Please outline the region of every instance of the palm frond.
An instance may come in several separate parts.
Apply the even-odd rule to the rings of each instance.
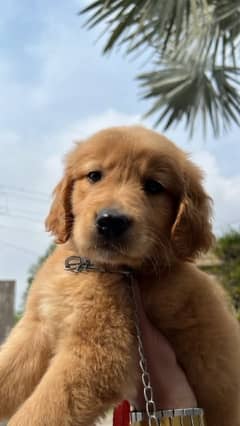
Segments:
[[[209,122],[212,127],[214,134],[218,135],[221,129],[228,129],[233,122],[239,124],[239,117],[240,108],[238,54],[240,42],[240,0],[234,0],[123,0],[98,0],[92,2],[79,13],[88,16],[86,24],[89,29],[103,22],[107,25],[105,31],[110,34],[104,49],[105,53],[112,50],[118,44],[124,45],[128,54],[145,52],[147,47],[152,53],[154,71],[146,72],[139,77],[140,85],[143,91],[143,98],[152,99],[153,104],[147,115],[157,114],[156,126],[164,120],[166,128],[179,121],[185,119],[187,127],[192,133],[197,116],[201,115],[205,130]]]
[[[140,83],[143,90],[143,98],[153,100],[153,105],[147,113],[146,117],[157,114],[156,126],[164,120],[166,129],[171,125],[185,119],[186,124],[192,134],[194,127],[197,115],[202,116],[203,127],[206,131],[207,121],[211,124],[214,132],[217,136],[224,129],[228,129],[232,122],[240,124],[240,98],[238,89],[240,85],[240,68],[214,66],[206,72],[205,67],[201,67],[199,62],[193,61],[186,63],[171,64],[167,63],[163,67],[161,62],[160,68],[156,71],[145,73],[139,76]]]
[[[139,37],[142,43],[150,43],[152,46],[157,41],[163,37],[163,44],[167,44],[168,40],[174,36],[176,44],[182,32],[187,30],[190,16],[194,16],[195,24],[201,26],[200,14],[203,20],[206,13],[206,4],[204,0],[169,0],[140,0],[136,1],[118,0],[114,0],[108,1],[104,0],[100,0],[92,3],[80,11],[81,14],[85,14],[89,16],[85,24],[90,28],[97,26],[100,22],[104,22],[109,25],[111,34],[104,48],[104,53],[110,50],[118,43],[128,43],[127,49],[131,43],[138,45]],[[132,47],[127,50],[132,51]]]

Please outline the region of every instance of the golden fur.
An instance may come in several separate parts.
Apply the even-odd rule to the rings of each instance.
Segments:
[[[57,187],[52,207],[46,222],[48,229],[55,235],[59,245],[40,270],[30,291],[24,315],[0,350],[0,418],[11,417],[9,426],[87,426],[93,424],[112,404],[134,395],[137,381],[137,358],[131,302],[125,279],[116,274],[100,273],[72,274],[64,270],[64,260],[73,253],[88,257],[97,264],[115,268],[126,265],[134,268],[137,281],[141,289],[146,310],[152,321],[168,338],[196,394],[199,406],[205,409],[209,426],[240,426],[240,342],[239,327],[224,292],[213,278],[198,270],[192,261],[199,252],[208,250],[213,240],[210,223],[211,203],[202,186],[202,174],[183,152],[163,136],[140,127],[111,128],[98,133],[84,143],[79,143],[67,157],[64,177]],[[132,224],[123,243],[106,247],[101,245],[96,236],[95,217],[99,210],[107,207],[120,209],[131,217]],[[142,183],[148,178],[159,180],[165,189],[158,195],[145,194]],[[103,179],[93,185],[86,177],[91,170],[102,170]]]

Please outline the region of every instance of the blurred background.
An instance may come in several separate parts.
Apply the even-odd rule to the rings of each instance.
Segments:
[[[176,6],[176,2],[168,1],[168,10],[164,1],[144,2],[55,0],[27,1],[9,0],[1,4],[0,29],[0,210],[0,289],[8,295],[0,297],[2,307],[0,323],[7,334],[11,323],[14,281],[15,283],[15,320],[22,312],[25,294],[39,265],[51,249],[52,240],[44,230],[44,221],[50,205],[51,193],[62,174],[62,159],[75,140],[82,140],[97,130],[114,125],[139,123],[151,127],[157,123],[156,129],[164,133],[182,148],[188,151],[205,172],[205,185],[214,202],[214,229],[218,238],[216,249],[200,261],[201,266],[217,274],[230,292],[237,308],[239,303],[240,273],[240,175],[239,164],[240,156],[239,101],[238,82],[239,2],[220,0],[217,9],[215,1],[196,2],[198,9],[192,8],[193,1],[183,1],[181,11]],[[81,15],[79,11],[88,6],[92,7]],[[7,315],[10,319],[3,325]]]

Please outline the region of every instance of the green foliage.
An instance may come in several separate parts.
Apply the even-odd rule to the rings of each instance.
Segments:
[[[240,231],[231,230],[217,240],[215,251],[220,260],[220,264],[212,267],[208,267],[208,271],[213,273],[218,276],[218,277],[224,286],[229,292],[232,298],[235,307],[240,314]]]
[[[215,248],[216,253],[219,257],[221,259],[226,263],[240,261],[240,232],[239,232],[232,230],[220,238],[218,239],[216,249]]]
[[[224,285],[229,291],[232,298],[235,306],[238,311],[240,311],[240,232],[234,231],[233,230],[228,233],[219,239],[216,249],[216,253],[222,261],[222,264],[220,270],[222,277],[222,281]]]
[[[15,312],[14,323],[16,323],[21,319],[23,312],[28,293],[32,283],[36,275],[36,274],[43,263],[53,251],[55,248],[55,244],[51,244],[47,250],[46,251],[44,255],[40,256],[36,262],[31,266],[29,271],[29,275],[27,279],[27,288],[24,293],[21,307],[16,313]]]
[[[239,124],[240,103],[239,88],[239,79],[240,69],[237,65],[237,50],[239,46],[240,24],[240,5],[239,0],[155,0],[100,0],[92,2],[80,12],[89,16],[85,24],[90,28],[105,22],[105,30],[109,35],[104,50],[104,54],[110,51],[117,45],[124,45],[127,54],[138,53],[145,53],[147,48],[152,55],[152,65],[153,69],[138,76],[143,97],[153,101],[153,105],[146,115],[157,114],[156,126],[163,121],[166,128],[185,119],[186,126],[192,134],[196,118],[200,113],[205,132],[208,122],[212,127],[214,134],[218,135],[221,130],[229,128],[233,122]]]
[[[21,319],[22,315],[22,310],[20,310],[16,312],[14,316],[14,324],[15,324]]]
[[[55,248],[55,244],[51,244],[44,254],[45,255],[40,256],[36,262],[31,266],[29,271],[29,275],[27,279],[27,288],[23,296],[23,307],[24,307],[28,293],[29,290],[34,279],[36,275],[36,274],[43,263],[54,250]],[[21,311],[17,313],[18,317],[21,317]]]

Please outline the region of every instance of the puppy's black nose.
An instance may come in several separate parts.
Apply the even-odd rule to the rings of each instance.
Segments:
[[[116,210],[112,209],[102,209],[98,214],[96,220],[96,226],[99,234],[107,238],[114,238],[119,237],[129,228],[131,221],[127,216]]]

